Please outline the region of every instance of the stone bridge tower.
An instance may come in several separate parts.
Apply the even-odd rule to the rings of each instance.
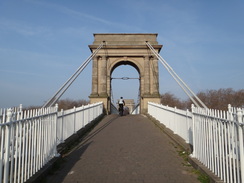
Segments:
[[[160,102],[159,86],[158,69],[158,60],[153,54],[147,46],[145,42],[147,41],[153,46],[155,50],[159,53],[163,45],[159,45],[157,41],[157,34],[147,34],[141,33],[139,34],[94,34],[94,41],[92,45],[88,45],[92,53],[104,40],[106,44],[98,52],[93,59],[92,74],[92,92],[90,96],[90,102],[92,103],[100,101],[104,101],[104,106],[107,113],[110,113],[111,98],[111,77],[113,72],[115,68],[121,65],[131,65],[138,71],[140,80],[140,110],[142,114],[147,112],[147,101],[158,103]]]

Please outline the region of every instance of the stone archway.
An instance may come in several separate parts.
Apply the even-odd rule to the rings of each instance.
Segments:
[[[147,102],[149,101],[159,103],[160,99],[158,79],[158,62],[157,58],[153,55],[147,46],[145,42],[148,41],[153,46],[155,50],[159,53],[163,45],[158,45],[157,39],[157,34],[94,34],[94,40],[93,44],[88,46],[92,52],[100,45],[102,41],[106,41],[106,45],[101,49],[99,51],[93,59],[92,74],[92,92],[90,96],[90,102],[92,103],[100,101],[104,101],[104,106],[107,113],[110,113],[110,106],[111,102],[110,99],[111,75],[114,69],[119,66],[123,64],[132,66],[138,71],[140,78],[140,90],[141,94],[140,105],[140,110],[143,114],[147,112]]]
[[[118,109],[118,99],[122,96],[124,97],[125,105],[128,112],[130,114],[132,113],[140,100],[141,93],[140,92],[141,89],[140,84],[140,76],[141,68],[139,69],[137,65],[131,61],[127,60],[128,61],[123,61],[118,60],[111,64],[111,68],[109,68],[110,72],[110,75],[108,76],[111,80],[110,81],[110,91],[111,101],[116,108]],[[119,78],[118,75],[116,76],[116,72],[117,68],[121,72]],[[130,81],[128,86],[129,83],[121,80],[122,79],[124,80],[133,79],[133,81]],[[131,98],[126,98],[125,95],[128,95],[128,93],[132,94],[129,97]],[[138,96],[137,97],[133,99],[132,99],[134,95],[134,98],[136,94]],[[115,91],[116,87],[117,89],[120,88],[120,90],[116,90],[116,93]],[[125,86],[124,86],[126,82],[128,84]],[[117,87],[116,86],[117,83]]]

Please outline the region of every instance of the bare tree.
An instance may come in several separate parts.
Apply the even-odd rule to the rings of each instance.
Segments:
[[[172,93],[168,92],[164,94],[161,94],[161,104],[170,106],[171,107],[176,107],[180,109],[185,109],[186,107],[185,102],[182,101],[176,97],[172,94]]]
[[[83,99],[79,100],[65,99],[61,100],[58,101],[59,110],[64,109],[62,110],[70,109],[74,107],[79,107],[83,105],[85,105],[89,103],[89,101]]]
[[[244,107],[244,89],[239,90],[235,91],[231,88],[226,88],[228,89],[208,90],[199,92],[197,95],[203,102],[207,107],[212,109],[227,110],[228,104],[230,104],[234,107]],[[186,100],[187,101],[182,101],[169,92],[166,93],[161,95],[161,103],[164,105],[168,105],[172,107],[176,107],[180,109],[186,109],[186,108],[190,109],[192,103],[190,99]]]
[[[243,89],[236,91],[235,92],[232,88],[228,88],[226,89],[212,90],[208,90],[200,92],[197,95],[203,102],[207,107],[212,109],[227,110],[228,104],[230,104],[235,107],[243,107],[244,103],[244,89]],[[190,103],[188,100],[188,105],[186,106],[190,107],[189,104]]]

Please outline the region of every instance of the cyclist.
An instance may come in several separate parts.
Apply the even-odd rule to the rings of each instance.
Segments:
[[[123,99],[123,98],[122,96],[119,100],[119,110],[120,116],[123,116],[124,107],[125,103]]]

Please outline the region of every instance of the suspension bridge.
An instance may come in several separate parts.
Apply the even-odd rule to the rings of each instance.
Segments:
[[[164,59],[159,53],[162,47],[157,41],[157,34],[94,34],[94,42],[89,47],[92,53],[73,74],[47,102],[39,109],[24,111],[22,107],[0,110],[0,182],[30,182],[55,159],[63,157],[67,162],[52,176],[46,178],[46,182],[198,182],[196,175],[190,173],[188,166],[182,166],[186,163],[176,154],[179,142],[185,148],[184,153],[189,152],[189,157],[192,163],[199,166],[211,175],[212,179],[224,182],[243,182],[244,176],[243,123],[244,109],[228,106],[228,111],[221,111],[209,108],[202,102]],[[58,111],[57,102],[91,61],[92,61],[92,91],[90,97],[91,104],[67,110]],[[158,62],[161,63],[191,100],[193,104],[190,110],[183,110],[159,104],[160,102],[158,75]],[[114,101],[111,83],[113,79],[139,79],[138,99],[132,114],[120,117],[116,114],[117,107]],[[135,78],[124,77],[120,78],[112,78],[112,72],[121,65],[130,65],[138,71],[139,77]],[[61,150],[74,136],[78,145],[65,155]],[[85,136],[79,136],[99,121],[104,114],[106,115],[98,125]],[[152,124],[152,120],[173,138],[178,140],[173,141]]]

